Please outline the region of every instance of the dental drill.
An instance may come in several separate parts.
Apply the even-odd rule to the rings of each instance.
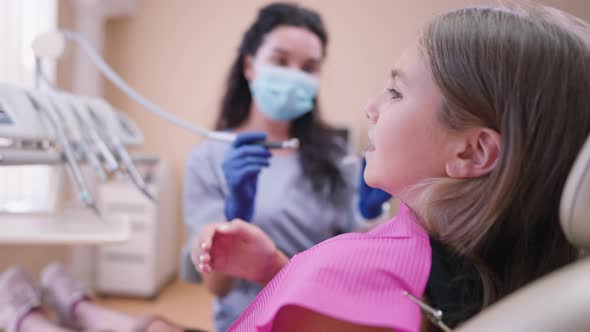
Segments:
[[[155,197],[151,194],[145,181],[135,166],[127,150],[118,137],[118,136],[113,133],[108,133],[109,127],[103,122],[101,118],[97,116],[92,108],[87,107],[87,111],[97,128],[102,128],[102,136],[113,148],[123,166],[131,178],[136,187],[151,201],[155,201]]]
[[[59,120],[58,115],[54,109],[55,107],[50,99],[45,105],[41,105],[32,94],[27,93],[27,96],[36,111],[41,115],[47,118],[56,135],[57,139],[62,146],[65,160],[68,167],[67,167],[78,193],[78,198],[98,216],[100,216],[100,213],[96,204],[88,188],[84,179],[73,148]]]
[[[109,149],[107,145],[107,138],[103,133],[104,127],[101,127],[101,124],[97,124],[94,118],[86,112],[86,105],[76,105],[79,106],[73,109],[75,115],[88,130],[89,139],[95,147],[104,164],[104,166],[109,174],[119,173],[119,165],[114,155]]]
[[[107,180],[107,175],[101,164],[96,147],[91,136],[92,130],[72,106],[72,111],[77,123],[81,129],[82,138],[78,143],[83,151],[87,159],[90,164],[95,170],[99,176],[99,178],[103,181]]]

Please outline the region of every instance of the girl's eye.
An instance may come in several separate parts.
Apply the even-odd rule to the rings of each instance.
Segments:
[[[391,95],[392,99],[398,99],[402,98],[402,97],[401,93],[397,90],[393,88],[389,88],[388,90]]]

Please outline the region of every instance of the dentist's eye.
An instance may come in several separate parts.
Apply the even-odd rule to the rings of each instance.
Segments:
[[[278,56],[280,57],[275,57],[271,58],[270,63],[272,63],[274,65],[281,67],[287,67],[289,63],[287,59],[284,57]]]
[[[391,95],[392,99],[398,99],[402,98],[402,94],[397,90],[393,88],[388,88],[390,89],[387,89]]]

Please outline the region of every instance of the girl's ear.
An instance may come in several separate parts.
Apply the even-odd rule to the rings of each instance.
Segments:
[[[489,128],[473,128],[465,131],[455,145],[453,157],[447,161],[445,168],[447,175],[452,178],[472,178],[481,177],[486,175],[493,171],[497,164],[500,156],[502,139],[500,134]]]

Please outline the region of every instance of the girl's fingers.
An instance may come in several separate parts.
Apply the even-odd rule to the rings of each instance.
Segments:
[[[211,248],[211,244],[212,240],[210,239],[202,241],[200,245],[200,249],[201,253],[209,252]]]
[[[197,267],[198,272],[203,273],[209,273],[211,272],[211,268],[209,264],[198,264]]]
[[[211,260],[211,256],[207,253],[201,253],[203,254],[199,255],[199,263],[202,264],[209,264]]]

